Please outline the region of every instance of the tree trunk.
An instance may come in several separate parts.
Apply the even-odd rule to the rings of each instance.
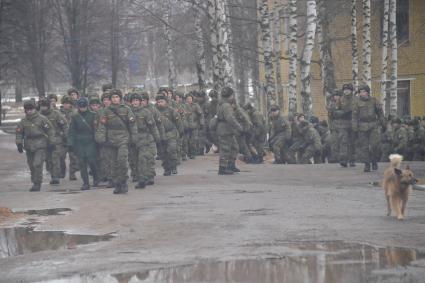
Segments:
[[[298,31],[297,22],[297,0],[289,0],[289,51],[290,61],[289,66],[288,87],[289,113],[293,114],[297,112],[297,77],[298,43],[298,39],[297,35]]]
[[[311,86],[311,61],[315,39],[316,27],[317,14],[316,7],[316,0],[307,0],[307,21],[305,43],[303,54],[301,61],[301,78],[302,88],[301,92],[302,100],[302,106],[303,112],[308,118],[313,114],[312,109]]]
[[[382,48],[381,69],[380,96],[381,102],[384,106],[383,108],[385,112],[385,107],[387,88],[387,75],[388,67],[387,69],[388,63],[388,37],[389,15],[389,0],[384,0],[384,10],[382,30]]]
[[[174,59],[173,50],[173,46],[172,37],[170,29],[171,21],[171,4],[170,0],[168,0],[166,12],[165,17],[165,33],[167,41],[167,48],[168,70],[168,84],[170,88],[174,89],[176,85],[176,73]]]
[[[205,72],[206,66],[205,50],[204,45],[203,38],[202,23],[202,19],[204,15],[203,8],[203,2],[199,0],[195,0],[195,5],[194,9],[195,15],[195,23],[196,43],[197,47],[196,52],[196,65],[198,80],[198,85],[200,90],[204,90],[206,86]]]
[[[329,23],[329,15],[327,12],[328,5],[327,7],[325,0],[320,0],[318,3],[318,19],[317,32],[320,50],[320,57],[322,72],[322,79],[324,87],[323,89],[327,105],[331,98],[336,87],[334,67],[332,56],[332,44],[330,36]]]
[[[119,67],[119,21],[118,0],[112,0],[112,4],[111,25],[111,78],[113,87],[116,88],[117,86],[118,75]]]
[[[397,117],[397,108],[398,104],[397,104],[398,72],[398,48],[397,29],[396,14],[397,4],[397,0],[390,0],[390,9],[389,24],[390,30],[391,52],[391,76],[390,99],[390,114]]]
[[[217,16],[217,5],[216,0],[208,0],[207,4],[208,10],[209,25],[210,33],[210,40],[212,56],[212,72],[214,89],[218,91],[223,87],[222,83],[220,80],[220,64],[218,56],[218,39]]]
[[[372,84],[371,73],[371,17],[371,9],[370,0],[362,0],[363,6],[363,67],[363,83],[367,85],[371,88],[372,87],[371,82]]]
[[[273,61],[273,51],[272,33],[271,31],[269,9],[268,0],[263,0],[260,4],[260,17],[261,15],[260,24],[262,36],[262,43],[264,66],[265,78],[266,86],[267,104],[267,108],[276,103],[275,83]]]
[[[358,76],[359,71],[358,52],[357,30],[357,8],[356,6],[357,0],[352,0],[351,11],[351,37],[352,59],[352,78],[354,86],[354,90],[357,91],[359,85]]]
[[[217,11],[218,21],[219,49],[221,61],[222,69],[223,75],[222,73],[223,82],[224,86],[228,86],[234,88],[234,83],[233,76],[234,78],[233,69],[233,59],[232,53],[230,47],[232,39],[231,35],[231,31],[230,20],[228,14],[227,4],[227,0],[218,0],[217,3],[218,4]]]
[[[274,10],[275,10],[273,19],[273,23],[274,47],[276,78],[277,103],[283,108],[283,87],[281,69],[281,47],[282,49],[281,42],[281,20],[280,22],[281,14],[281,9],[279,6],[279,1],[275,0],[274,3]]]

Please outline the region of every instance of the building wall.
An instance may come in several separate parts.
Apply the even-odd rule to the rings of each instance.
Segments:
[[[401,45],[398,50],[398,72],[399,80],[410,79],[410,102],[411,116],[425,116],[425,32],[423,31],[425,27],[425,1],[421,0],[410,0],[409,11],[409,41]],[[338,88],[344,83],[351,82],[351,55],[350,28],[351,20],[349,11],[345,10],[335,17],[331,25],[331,31],[332,35],[335,40],[332,47],[333,57],[333,61],[335,65],[335,77]],[[371,31],[372,43],[372,93],[376,96],[380,96],[381,41],[380,39],[381,19],[382,11],[377,7],[372,7]],[[323,87],[320,68],[317,63],[312,63],[312,93],[314,114],[322,118],[326,118],[327,114],[323,92]],[[361,1],[359,1],[357,14],[358,18],[359,69],[359,78],[361,83],[362,65],[362,12]],[[281,60],[280,63],[282,67],[282,79],[284,86],[283,108],[287,113],[288,103],[287,93],[288,71],[288,60]],[[302,56],[304,38],[299,38],[298,57]],[[298,81],[298,109],[301,110],[301,98],[299,94],[302,82]],[[299,35],[304,27],[304,18],[299,16]],[[313,61],[319,61],[318,47],[317,43]],[[304,0],[300,2],[299,11],[305,11],[305,7]],[[260,78],[264,81],[264,70],[260,63]],[[287,51],[282,43],[284,57],[287,57]],[[284,23],[282,23],[282,33],[284,30]],[[391,55],[390,49],[388,53],[389,59]],[[279,0],[284,3],[288,0]],[[390,73],[390,62],[388,62],[389,70]]]

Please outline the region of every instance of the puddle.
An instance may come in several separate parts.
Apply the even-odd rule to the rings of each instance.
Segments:
[[[45,216],[46,216],[65,215],[66,213],[64,212],[68,212],[72,211],[71,209],[67,208],[53,208],[55,209],[50,209],[32,210],[28,210],[23,213],[30,215]]]
[[[62,279],[60,282],[152,282],[318,282],[327,283],[342,282],[346,283],[377,282],[420,282],[419,278],[423,278],[424,274],[409,273],[407,268],[413,261],[425,258],[425,253],[410,249],[389,247],[383,248],[360,244],[354,244],[337,241],[335,242],[299,243],[281,243],[290,249],[288,255],[284,256],[271,255],[267,258],[245,259],[229,261],[216,261],[204,260],[195,264],[158,269],[146,270],[146,267],[134,272],[84,275],[79,275]]]
[[[77,235],[69,234],[59,231],[34,231],[33,228],[16,227],[14,228],[10,228],[0,229],[0,258],[4,258],[50,250],[58,250],[73,249],[80,245],[83,245],[96,242],[109,240],[114,237],[110,235],[93,236],[95,235]]]

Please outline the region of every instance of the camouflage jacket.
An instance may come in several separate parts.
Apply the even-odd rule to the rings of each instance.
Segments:
[[[232,105],[228,99],[223,98],[219,103],[217,111],[217,118],[218,122],[217,127],[217,135],[219,136],[234,135],[238,134],[244,130],[241,125],[236,118],[234,109]]]
[[[41,114],[47,118],[48,118],[55,131],[55,140],[54,144],[58,145],[61,144],[67,144],[67,139],[69,127],[69,124],[67,120],[64,115],[59,112],[58,110],[50,109],[49,110]]]
[[[382,107],[375,97],[362,98],[360,97],[355,99],[353,103],[352,122],[352,127],[353,131],[368,131],[372,129],[377,128],[380,124],[383,128],[385,125],[385,120],[383,112]]]
[[[35,114],[29,115],[27,114],[18,124],[16,128],[16,144],[23,144],[26,151],[30,152],[34,152],[40,149],[46,149],[48,144],[55,144],[55,134],[54,129],[50,122],[46,117],[42,115],[37,112],[33,113]]]
[[[135,139],[136,145],[140,147],[151,144],[153,142],[159,143],[161,141],[154,117],[150,111],[145,107],[139,106],[141,107],[131,107],[136,119],[137,129],[137,135]]]

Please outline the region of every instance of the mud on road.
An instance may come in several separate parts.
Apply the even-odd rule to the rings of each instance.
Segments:
[[[283,282],[421,282],[425,274],[425,192],[413,191],[408,204],[406,220],[402,221],[386,216],[386,206],[382,188],[371,185],[379,181],[386,164],[380,164],[379,172],[364,174],[361,167],[343,169],[334,164],[312,165],[252,165],[238,164],[242,172],[234,176],[217,176],[218,156],[210,155],[184,162],[177,176],[162,177],[162,169],[158,168],[156,184],[144,190],[135,190],[132,184],[127,195],[113,195],[111,189],[100,188],[84,192],[79,191],[80,182],[64,180],[60,187],[49,187],[47,175],[41,193],[29,193],[29,176],[24,155],[17,154],[12,136],[0,136],[0,207],[8,208],[19,216],[0,223],[0,282]],[[424,178],[424,162],[409,162],[418,178]],[[47,213],[47,209],[63,209],[56,213]]]

